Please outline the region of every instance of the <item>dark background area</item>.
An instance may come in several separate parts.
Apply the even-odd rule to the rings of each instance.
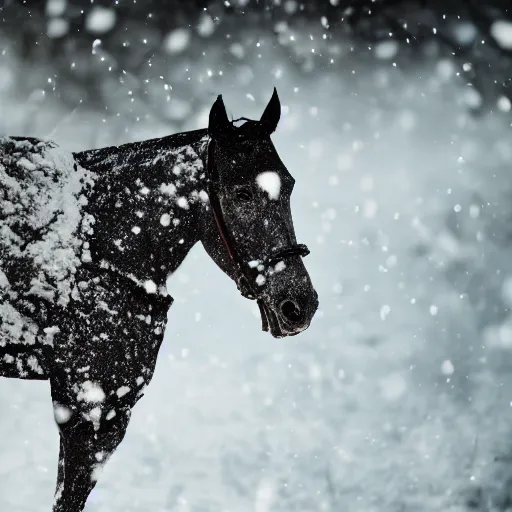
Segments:
[[[476,113],[492,110],[500,96],[510,99],[512,42],[500,37],[500,27],[493,28],[493,21],[512,22],[512,10],[508,1],[450,0],[391,0],[357,1],[329,0],[302,2],[294,0],[234,0],[230,1],[124,0],[27,0],[23,1],[5,0],[1,11],[4,51],[17,57],[27,64],[16,77],[19,95],[23,96],[37,88],[55,96],[71,109],[80,102],[84,108],[116,110],[124,104],[129,90],[135,117],[145,110],[179,128],[185,117],[197,112],[207,88],[190,83],[187,71],[199,61],[209,62],[205,51],[212,45],[225,45],[223,63],[228,66],[254,52],[253,38],[261,31],[273,31],[273,53],[292,62],[302,74],[344,73],[344,41],[351,40],[351,50],[362,63],[376,60],[374,46],[383,42],[402,42],[395,61],[403,69],[413,69],[418,62],[450,56],[458,64],[460,83],[477,89],[482,98],[469,107]],[[296,32],[309,35],[315,52],[306,52],[289,36]],[[187,108],[162,107],[168,96],[181,100],[185,96],[194,98]],[[33,70],[45,67],[49,72],[39,76]],[[234,52],[228,50],[232,42],[238,43]]]

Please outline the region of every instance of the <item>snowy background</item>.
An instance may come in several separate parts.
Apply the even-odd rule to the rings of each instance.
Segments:
[[[259,118],[276,84],[283,106],[282,120],[273,140],[284,162],[297,181],[291,205],[299,241],[308,244],[312,252],[305,261],[320,298],[320,308],[309,330],[294,339],[276,340],[261,332],[259,314],[197,245],[167,285],[175,299],[153,382],[135,409],[126,438],[108,464],[88,503],[87,512],[171,511],[176,512],[283,512],[512,511],[512,190],[509,98],[461,77],[475,67],[480,34],[469,24],[452,33],[472,46],[476,57],[463,60],[430,44],[413,55],[407,42],[391,38],[368,45],[355,33],[332,35],[327,18],[309,16],[291,26],[295,2],[284,2],[284,18],[264,23],[236,12],[223,24],[221,12],[211,15],[198,9],[194,23],[179,25],[156,36],[147,23],[128,22],[113,8],[93,6],[79,19],[89,35],[76,44],[67,12],[77,3],[51,0],[43,13],[30,15],[45,27],[34,51],[26,52],[13,28],[25,11],[16,10],[0,32],[0,129],[3,133],[51,138],[72,151],[143,139],[206,126],[207,114],[217,94],[222,93],[230,116]],[[48,383],[0,380],[0,512],[49,512],[53,499],[58,447]],[[500,19],[491,26],[492,43],[508,52],[512,47],[512,25]],[[115,49],[128,42],[145,66],[123,73],[123,62],[138,64]]]

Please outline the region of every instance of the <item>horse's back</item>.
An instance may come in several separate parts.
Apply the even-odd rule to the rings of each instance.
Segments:
[[[55,144],[32,138],[2,137],[0,141],[0,376],[28,378],[47,378],[46,365],[42,360],[47,358],[52,345],[52,332],[55,327],[51,312],[54,305],[65,307],[69,301],[75,270],[80,263],[83,242],[79,235],[83,205],[87,202],[83,192],[92,181],[88,172],[77,166],[71,153],[63,151]]]

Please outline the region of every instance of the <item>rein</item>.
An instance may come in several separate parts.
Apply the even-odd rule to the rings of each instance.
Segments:
[[[219,198],[213,185],[218,182],[218,175],[215,167],[213,163],[213,155],[214,141],[210,139],[207,146],[206,155],[207,182],[209,199],[215,221],[220,237],[234,268],[235,272],[237,287],[243,296],[251,300],[256,300],[263,314],[264,308],[262,294],[264,286],[258,286],[258,290],[254,285],[255,279],[250,277],[244,272],[242,259],[236,250],[236,246],[227,228],[222,211]],[[268,257],[263,260],[262,264],[269,266],[278,261],[296,256],[300,256],[304,257],[309,254],[309,250],[305,244],[294,244],[274,252]],[[262,315],[263,319],[267,315]]]

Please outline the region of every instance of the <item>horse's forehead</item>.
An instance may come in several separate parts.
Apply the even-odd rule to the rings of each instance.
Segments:
[[[243,174],[245,178],[253,177],[264,170],[272,171],[278,173],[282,179],[289,180],[293,179],[285,166],[281,160],[274,146],[270,140],[265,140],[261,141],[248,141],[231,147],[221,155],[221,160],[226,168],[227,174],[231,172],[236,175]]]
[[[271,172],[277,174],[283,183],[287,183],[293,181],[293,178],[279,156],[273,144],[269,140],[269,142],[257,148],[252,155],[252,163],[256,173],[258,174],[262,172]]]

